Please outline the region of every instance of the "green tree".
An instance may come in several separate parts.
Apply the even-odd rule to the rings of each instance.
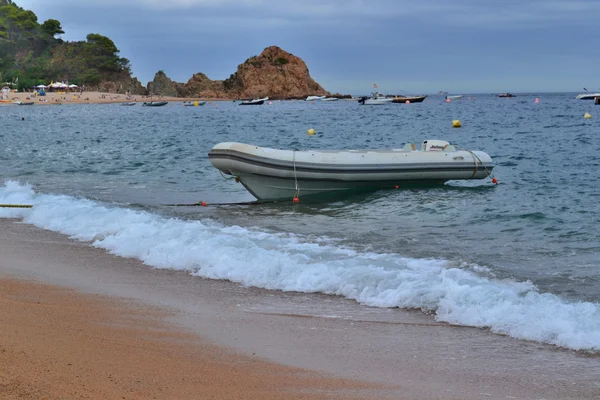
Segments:
[[[47,19],[41,26],[42,31],[46,32],[48,34],[53,37],[57,35],[63,34],[65,33],[62,28],[61,24],[58,20],[54,19]]]

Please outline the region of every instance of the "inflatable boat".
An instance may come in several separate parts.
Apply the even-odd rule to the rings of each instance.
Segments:
[[[483,151],[459,150],[447,142],[439,140],[424,140],[419,151],[414,144],[409,143],[399,149],[361,150],[285,150],[267,148],[248,144],[229,142],[216,144],[207,155],[213,166],[225,174],[233,176],[254,196],[261,201],[291,200],[300,197],[327,195],[349,191],[368,191],[418,185],[442,184],[450,180],[481,179],[488,177],[494,167],[491,157]]]

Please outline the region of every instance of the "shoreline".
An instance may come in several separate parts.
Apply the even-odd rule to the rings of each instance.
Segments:
[[[262,362],[278,364],[282,368],[296,368],[301,377],[309,370],[311,376],[330,381],[332,386],[315,397],[347,398],[468,399],[544,398],[549,399],[588,399],[600,395],[598,358],[558,349],[552,346],[516,340],[479,329],[436,323],[432,317],[415,311],[392,309],[373,309],[345,299],[320,294],[288,293],[245,287],[229,282],[198,278],[181,271],[152,269],[137,260],[113,256],[85,242],[79,242],[62,235],[21,223],[17,220],[0,219],[0,276],[34,280],[45,284],[48,291],[70,293],[67,288],[116,305],[124,300],[140,304],[141,314],[128,314],[130,306],[116,317],[113,311],[101,314],[136,322],[134,329],[140,328],[140,319],[151,329],[166,329],[148,315],[160,317],[172,330],[161,343],[176,340],[212,345],[247,358],[238,358],[241,364],[257,359]],[[23,301],[21,314],[33,313],[38,305],[32,301]],[[321,387],[310,384],[296,392],[299,396],[309,394]],[[117,332],[107,331],[105,336],[110,343],[121,337]],[[78,295],[64,295],[76,305],[83,301]],[[56,316],[57,324],[68,322],[68,313]],[[55,341],[66,340],[70,335],[58,332]],[[160,381],[171,371],[155,371]],[[90,345],[81,343],[82,353],[91,351]],[[32,367],[30,356],[22,371]],[[171,355],[175,360],[177,352],[171,349]],[[2,307],[3,314],[13,307]],[[268,381],[254,382],[260,387]],[[284,398],[294,398],[286,391]],[[229,381],[223,377],[222,385]],[[108,323],[118,327],[123,324]]]
[[[80,95],[79,92],[65,93],[47,92],[45,96],[33,96],[33,93],[25,92],[8,93],[8,99],[0,101],[0,106],[17,106],[16,102],[34,102],[34,105],[78,104],[107,104],[133,102],[140,103],[152,101],[183,102],[204,101],[210,102],[217,101],[234,101],[230,99],[183,98],[166,96],[152,96],[132,95],[128,96],[123,94],[119,94],[102,92],[84,92]]]
[[[140,103],[152,101],[182,102],[206,101],[207,103],[216,102],[229,102],[240,101],[243,99],[217,98],[187,97],[186,98],[166,96],[129,95],[103,92],[85,91],[81,94],[78,92],[65,93],[51,92],[47,92],[45,96],[33,96],[33,93],[27,92],[23,92],[7,93],[8,99],[4,100],[0,100],[0,106],[6,106],[19,105],[14,102],[33,102],[37,105],[76,104],[107,104],[133,102]],[[356,98],[339,98],[339,100],[352,101],[358,100]],[[304,99],[294,99],[290,98],[285,100],[294,101],[304,101]],[[269,99],[272,101],[286,101],[283,99]]]

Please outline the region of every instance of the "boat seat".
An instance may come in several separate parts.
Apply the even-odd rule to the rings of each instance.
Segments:
[[[412,143],[407,143],[403,146],[402,151],[416,151],[416,146]]]

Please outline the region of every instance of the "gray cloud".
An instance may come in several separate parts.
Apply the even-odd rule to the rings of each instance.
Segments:
[[[185,81],[195,72],[203,72],[213,79],[224,79],[234,72],[238,64],[270,45],[277,45],[305,59],[314,78],[331,91],[364,92],[375,82],[384,83],[392,90],[402,89],[413,92],[430,92],[442,89],[456,91],[576,90],[594,84],[599,56],[593,53],[600,40],[595,32],[600,0],[503,0],[432,0],[426,1],[370,0],[55,0],[16,0],[22,7],[33,10],[41,19],[56,18],[64,25],[66,40],[84,40],[87,33],[93,32],[112,37],[123,55],[131,60],[134,72],[144,82],[152,79],[155,72],[160,69],[176,80]]]

